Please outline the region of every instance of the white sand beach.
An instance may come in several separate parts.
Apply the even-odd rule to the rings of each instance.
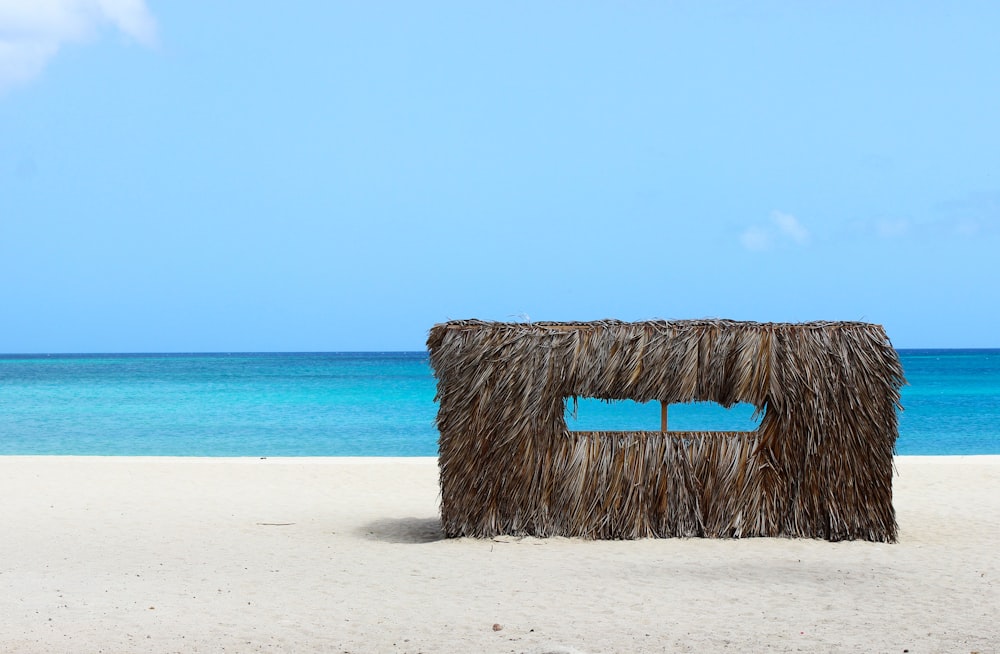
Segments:
[[[897,544],[778,539],[717,540],[678,539],[607,542],[560,539],[443,540],[437,520],[437,471],[435,459],[244,459],[61,457],[0,457],[0,652],[691,652],[734,651],[1000,652],[1000,457],[899,457],[894,489],[901,538]]]

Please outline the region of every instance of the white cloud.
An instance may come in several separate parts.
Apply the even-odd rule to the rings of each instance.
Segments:
[[[771,215],[771,224],[764,226],[755,225],[744,230],[740,236],[740,241],[745,249],[757,251],[766,251],[779,244],[789,242],[801,246],[807,245],[811,237],[808,231],[795,216],[779,211],[773,211]]]
[[[879,236],[885,238],[896,238],[906,235],[910,230],[910,226],[909,221],[902,219],[896,220],[881,220],[876,223],[876,231]]]
[[[804,245],[808,243],[809,239],[809,233],[793,215],[777,211],[773,211],[771,217],[773,222],[777,227],[781,234],[789,238],[798,245]]]
[[[58,50],[58,45],[54,43],[42,42],[11,42],[0,35],[0,93],[9,86],[27,81],[39,75],[43,69],[45,64]]]
[[[970,219],[964,219],[957,222],[955,226],[955,231],[958,235],[966,237],[974,237],[980,234],[981,230],[980,222]]]
[[[1000,191],[993,190],[989,191],[979,191],[968,193],[965,197],[936,203],[934,222],[939,225],[939,229],[943,234],[968,238],[975,238],[993,232],[1000,223]]]
[[[771,238],[767,230],[757,227],[750,227],[743,232],[740,237],[741,244],[748,250],[761,251],[770,249],[772,242]]]
[[[155,45],[157,37],[157,30],[155,21],[145,4],[144,0],[98,0],[98,4],[102,7],[107,17],[123,32],[142,44],[148,46]]]
[[[146,46],[155,45],[157,37],[156,23],[143,0],[0,0],[0,92],[13,85],[26,82],[39,75],[64,44],[85,42],[96,37],[104,26],[111,25],[130,38]]]
[[[857,235],[863,237],[873,235],[879,238],[896,240],[911,239],[923,240],[930,239],[973,238],[988,235],[992,223],[974,217],[948,216],[943,218],[901,219],[885,219],[875,220],[862,224]]]

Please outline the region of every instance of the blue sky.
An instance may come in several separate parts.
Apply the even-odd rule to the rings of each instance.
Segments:
[[[452,318],[562,320],[726,317],[761,321],[864,320],[884,324],[896,347],[1000,347],[1000,3],[821,2],[795,3],[614,2],[228,3],[142,0],[0,0],[0,352],[416,350],[432,324]]]

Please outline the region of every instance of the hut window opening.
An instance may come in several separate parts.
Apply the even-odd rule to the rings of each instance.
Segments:
[[[758,412],[754,405],[747,403],[739,403],[727,409],[718,403],[709,401],[693,402],[669,405],[669,431],[705,431],[750,432],[755,431],[759,428],[762,418],[762,412]]]
[[[576,398],[566,398],[565,420],[570,431],[614,431],[641,430],[647,431],[660,429],[660,403],[651,401],[643,403],[630,400],[608,400],[586,397]]]
[[[762,417],[753,405],[746,403],[737,404],[728,409],[715,402],[705,401],[669,404],[665,413],[660,402],[652,401],[643,403],[630,400],[614,400],[583,397],[579,398],[566,398],[564,417],[569,431],[661,431],[665,422],[668,431],[693,431],[752,432],[758,430]]]

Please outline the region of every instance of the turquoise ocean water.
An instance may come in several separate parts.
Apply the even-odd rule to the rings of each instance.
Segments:
[[[266,353],[252,354],[0,356],[0,454],[243,456],[432,456],[436,454],[434,382],[425,353]],[[899,454],[1000,454],[1000,350],[900,350],[909,385],[903,388]],[[659,405],[580,400],[575,419],[570,404],[566,417],[572,429],[659,429]],[[752,407],[742,406],[726,411],[713,404],[670,405],[671,429],[753,429]]]

